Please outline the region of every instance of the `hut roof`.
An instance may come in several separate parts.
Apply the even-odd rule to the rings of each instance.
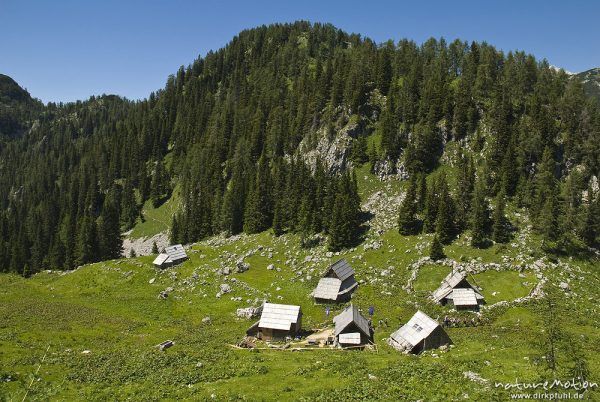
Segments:
[[[168,254],[160,253],[153,262],[154,265],[158,265],[159,266],[165,264],[163,263],[167,263],[171,262]]]
[[[177,244],[165,248],[165,253],[174,261],[175,261],[188,258],[186,253],[182,245],[181,244]]]
[[[391,338],[406,350],[411,350],[423,340],[427,338],[439,325],[437,322],[422,312],[418,310],[407,323],[395,332],[391,334]]]
[[[335,325],[335,336],[337,336],[343,332],[351,323],[355,323],[356,327],[361,330],[363,334],[370,337],[370,330],[368,320],[359,312],[357,306],[351,305],[346,308],[338,315],[333,318]]]
[[[452,296],[453,302],[455,306],[477,306],[478,304],[475,291],[470,288],[457,288],[452,291]]]
[[[433,292],[432,297],[435,302],[440,302],[446,298],[452,298],[452,293],[454,289],[464,281],[465,281],[469,288],[473,290],[475,294],[477,299],[483,299],[483,297],[477,289],[473,288],[473,286],[466,281],[467,273],[463,271],[459,270],[452,270],[442,281],[440,287]]]
[[[437,302],[439,302],[450,294],[455,286],[456,286],[465,279],[466,275],[463,271],[456,271],[452,270],[443,280],[439,288],[433,293],[433,299]]]
[[[358,332],[354,332],[352,333],[346,333],[340,334],[338,338],[338,342],[341,344],[345,344],[360,345],[361,343],[361,334]]]
[[[321,278],[314,293],[315,298],[331,300],[336,300],[342,284],[341,280],[337,278]]]
[[[343,281],[355,274],[354,271],[345,259],[341,259],[330,266],[330,268],[328,272],[333,271],[336,277]]]
[[[290,330],[292,324],[297,323],[300,315],[300,306],[269,303],[264,303],[259,325],[260,328],[267,328],[281,330]]]

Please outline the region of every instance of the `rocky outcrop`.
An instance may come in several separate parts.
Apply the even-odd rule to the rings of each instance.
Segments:
[[[133,239],[126,237],[130,232],[124,233],[123,248],[122,255],[128,258],[132,250],[134,251],[136,256],[141,256],[153,254],[152,253],[153,244],[155,241],[159,251],[170,245],[169,238],[168,234],[163,232],[155,235],[149,238],[145,238]]]

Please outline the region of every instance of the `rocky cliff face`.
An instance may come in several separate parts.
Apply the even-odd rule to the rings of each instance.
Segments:
[[[356,115],[348,108],[338,107],[327,120],[336,122],[332,125],[323,125],[303,139],[298,148],[297,155],[303,159],[313,171],[318,160],[322,162],[329,172],[336,173],[340,172],[347,168],[351,163],[349,159],[349,152],[353,140],[359,136],[371,134],[377,124],[380,112],[387,99],[376,89],[369,94],[368,100],[361,108]]]
[[[322,162],[328,171],[336,173],[342,171],[348,167],[349,161],[348,156],[350,147],[353,140],[361,130],[358,119],[353,119],[338,130],[334,128],[332,134],[329,127],[324,126],[317,130],[314,137],[308,136],[303,139],[298,149],[298,155],[303,158],[306,164],[314,171],[318,160]]]

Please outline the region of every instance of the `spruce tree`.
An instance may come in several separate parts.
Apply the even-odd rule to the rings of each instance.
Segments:
[[[244,214],[244,231],[248,233],[258,233],[263,231],[271,226],[273,217],[271,191],[271,183],[269,163],[264,154],[259,160],[258,167],[255,178],[249,193]]]
[[[431,181],[430,185],[427,187],[425,203],[424,220],[424,231],[427,233],[432,233],[435,231],[437,219],[439,203],[439,197],[437,185],[438,183],[438,178],[434,177]]]
[[[420,223],[417,217],[416,190],[416,180],[413,176],[409,182],[408,188],[405,197],[400,206],[399,216],[398,221],[399,233],[406,236],[409,235],[413,235],[418,233],[420,228]]]
[[[450,244],[456,235],[455,216],[455,208],[453,199],[450,195],[447,183],[444,176],[442,175],[439,186],[439,198],[437,212],[435,232],[439,240],[442,244]]]
[[[510,239],[510,234],[508,225],[508,221],[505,215],[505,193],[503,189],[496,196],[495,208],[493,213],[493,217],[492,238],[496,243],[507,243]]]
[[[119,211],[114,197],[114,193],[111,192],[107,198],[106,198],[98,224],[98,240],[101,259],[115,259],[121,256],[123,243],[121,236],[119,220]]]
[[[376,147],[374,142],[371,142],[369,147],[368,150],[368,155],[370,166],[370,171],[373,175],[375,172],[376,165],[377,163],[379,158],[377,152]]]
[[[471,219],[471,237],[472,235],[471,246],[481,248],[486,247],[489,243],[488,237],[490,226],[490,213],[488,204],[486,198],[486,193],[483,179],[480,179],[476,184],[473,196]]]
[[[77,241],[77,257],[76,264],[81,265],[97,261],[98,251],[99,251],[97,227],[95,219],[89,215],[83,217],[79,226],[79,231]]]
[[[150,197],[155,208],[159,207],[170,192],[170,179],[165,167],[162,159],[157,161],[153,172],[152,179],[150,186]]]
[[[417,206],[417,213],[421,213],[425,210],[426,206],[427,194],[427,186],[426,175],[423,173],[419,173],[417,182],[418,184],[418,189],[416,202]]]
[[[438,239],[437,235],[434,235],[431,245],[430,250],[430,258],[435,261],[438,261],[443,259],[447,257],[446,256],[444,252],[442,243]]]

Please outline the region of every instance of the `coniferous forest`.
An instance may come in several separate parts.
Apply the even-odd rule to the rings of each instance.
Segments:
[[[309,248],[312,235],[323,234],[331,251],[351,247],[360,241],[361,225],[369,225],[362,211],[354,168],[369,163],[373,172],[380,174],[385,166],[407,179],[407,191],[398,209],[398,229],[401,234],[435,233],[435,256],[443,257],[443,247],[468,230],[473,248],[509,241],[514,230],[504,211],[510,207],[525,208],[546,252],[567,255],[584,254],[600,240],[600,201],[597,178],[600,173],[600,113],[596,100],[586,96],[581,82],[524,52],[501,52],[489,44],[431,39],[421,45],[409,40],[377,44],[359,35],[343,32],[330,25],[299,23],[270,25],[243,31],[223,48],[201,57],[168,78],[165,87],[136,102],[108,94],[75,103],[42,105],[7,76],[0,76],[0,270],[28,276],[43,269],[72,269],[78,265],[121,256],[122,234],[142,219],[141,205],[148,200],[157,208],[177,190],[181,196],[181,209],[173,218],[170,235],[173,242],[189,243],[217,234],[257,233],[271,228],[276,236],[288,232],[298,233]],[[318,150],[323,143],[332,144],[343,134],[351,140],[339,146],[336,159]],[[456,167],[457,177],[446,177],[444,166]]]

